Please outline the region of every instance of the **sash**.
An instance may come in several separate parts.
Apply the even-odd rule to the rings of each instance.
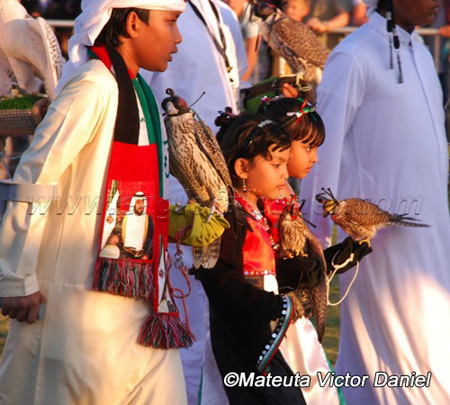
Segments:
[[[120,54],[113,48],[101,46],[91,48],[89,52],[92,58],[99,58],[109,69],[113,68],[119,89],[119,100],[110,161],[108,170],[106,196],[103,209],[102,236],[94,272],[93,290],[135,299],[140,299],[152,302],[152,311],[142,326],[137,341],[144,346],[167,349],[192,346],[194,338],[188,325],[180,320],[179,313],[174,301],[169,275],[170,262],[167,256],[169,208],[169,202],[163,198],[162,157],[161,159],[162,142],[158,107],[149,87],[139,75],[135,79],[130,79],[130,72]],[[146,128],[149,145],[139,147],[139,135]],[[136,94],[140,101],[143,117],[139,119],[139,111]]]

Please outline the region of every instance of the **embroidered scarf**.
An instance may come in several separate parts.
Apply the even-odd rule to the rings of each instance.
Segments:
[[[249,224],[253,232],[247,232],[243,248],[243,272],[244,276],[253,276],[276,275],[275,266],[275,253],[272,247],[271,236],[268,231],[269,227],[264,217],[256,213],[247,201],[240,195],[236,192],[235,197],[236,201],[240,203],[246,212],[251,215],[247,218]]]
[[[167,252],[168,236],[168,201],[164,199],[164,168],[168,165],[162,154],[163,149],[159,113],[156,101],[148,85],[139,74],[133,78],[120,54],[113,48],[101,46],[90,48],[90,57],[100,59],[108,69],[113,70],[119,87],[118,111],[116,119],[111,155],[108,171],[105,204],[104,202],[102,235],[98,258],[95,266],[93,290],[131,298],[152,301],[152,312],[141,327],[138,342],[144,346],[167,349],[191,346],[194,338],[188,326],[180,320],[179,313],[174,301],[170,282]],[[142,134],[148,138],[148,145],[139,145],[142,138]]]
[[[251,282],[251,278],[255,276],[265,276],[275,275],[275,252],[273,249],[273,241],[268,230],[268,224],[261,217],[242,196],[236,193],[235,196],[237,202],[241,204],[245,211],[251,215],[248,218],[248,222],[252,229],[252,232],[247,232],[245,238],[243,249],[243,269],[244,275],[248,282],[264,290],[266,285],[258,286]],[[273,330],[258,359],[256,366],[259,371],[265,375],[270,371],[270,364],[278,350],[281,343],[293,318],[294,311],[292,300],[289,296],[282,295],[282,311]]]

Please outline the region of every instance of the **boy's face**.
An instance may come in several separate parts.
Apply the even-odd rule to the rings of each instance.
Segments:
[[[177,22],[180,12],[172,11],[168,11],[150,10],[150,17],[148,25],[141,21],[139,33],[134,44],[134,53],[135,61],[140,67],[150,71],[157,71],[161,72],[166,70],[168,64],[172,59],[172,54],[177,52],[177,45],[183,40],[177,26]]]
[[[317,151],[318,147],[312,147],[308,144],[304,143],[300,141],[293,141],[291,144],[291,154],[290,159],[288,165],[289,176],[295,178],[302,179],[306,177],[309,173],[314,165],[317,161]]]
[[[396,23],[406,30],[417,25],[429,25],[434,19],[439,7],[440,0],[394,0],[394,6]]]

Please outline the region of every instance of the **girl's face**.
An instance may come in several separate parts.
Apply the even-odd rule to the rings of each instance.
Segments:
[[[272,159],[268,160],[261,155],[256,156],[252,162],[246,160],[246,168],[243,179],[246,175],[247,192],[243,195],[251,202],[255,204],[259,197],[268,197],[274,200],[281,195],[289,175],[287,166],[290,156],[290,148],[282,151],[273,149],[277,146],[273,145],[269,147]]]
[[[318,146],[312,147],[308,144],[301,141],[293,141],[291,144],[291,153],[290,160],[288,166],[288,171],[290,177],[301,179],[305,178],[309,173],[314,165],[317,161],[317,152]]]

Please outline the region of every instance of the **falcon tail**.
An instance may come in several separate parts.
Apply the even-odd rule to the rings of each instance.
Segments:
[[[322,276],[322,278],[318,285],[314,288],[310,294],[310,299],[311,305],[313,309],[316,325],[318,337],[319,342],[323,342],[322,341],[325,331],[327,317],[328,295],[328,284],[326,278]]]
[[[389,225],[399,226],[412,227],[430,227],[430,225],[418,222],[413,222],[416,221],[421,221],[417,219],[412,217],[408,217],[404,214],[402,215],[395,215],[391,218],[388,220]]]
[[[207,269],[213,268],[216,264],[219,258],[220,252],[221,238],[218,238],[208,245],[200,248],[196,247],[192,247],[193,255],[193,264],[196,270],[201,266]]]

